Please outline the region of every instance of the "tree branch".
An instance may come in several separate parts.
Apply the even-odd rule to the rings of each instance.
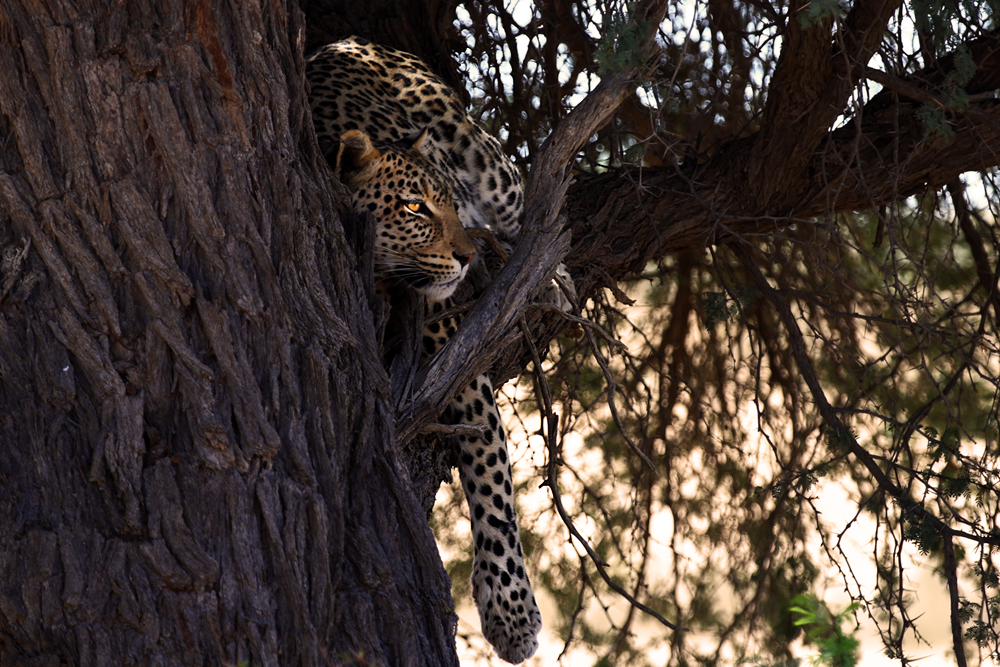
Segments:
[[[1000,111],[996,102],[987,99],[954,114],[951,139],[928,135],[916,114],[922,103],[934,97],[933,93],[907,95],[904,102],[892,90],[876,94],[861,111],[860,119],[838,130],[828,130],[836,115],[820,126],[821,138],[811,147],[807,161],[797,171],[800,183],[788,183],[783,195],[753,201],[743,191],[751,187],[740,175],[762,159],[754,156],[768,143],[763,132],[728,143],[706,164],[662,168],[624,169],[591,178],[581,177],[568,194],[567,208],[574,236],[574,251],[568,262],[578,265],[573,276],[590,265],[602,266],[615,280],[640,270],[648,260],[672,251],[703,246],[715,232],[756,233],[769,231],[791,219],[802,219],[837,211],[865,209],[933,187],[942,187],[964,171],[985,169],[1000,164]],[[987,95],[1000,88],[1000,29],[968,41],[963,47],[977,63],[977,72],[964,89],[970,96]],[[941,58],[936,66],[891,80],[911,91],[927,91],[942,83],[947,72],[954,68],[954,55]],[[600,283],[598,275],[577,283],[578,294],[590,295],[588,288]],[[779,95],[777,83],[771,84],[772,95]],[[783,126],[783,134],[794,133],[794,128]],[[777,169],[788,155],[779,155]],[[898,159],[890,164],[887,156],[898,155]]]
[[[609,587],[628,601],[633,608],[637,608],[656,619],[667,628],[677,631],[685,631],[689,629],[671,622],[657,612],[641,602],[611,578],[606,569],[608,565],[593,549],[576,527],[563,505],[558,482],[558,467],[560,459],[557,437],[558,429],[558,417],[552,409],[551,396],[546,379],[542,371],[541,359],[532,341],[528,338],[527,343],[530,350],[540,393],[540,404],[542,413],[546,418],[546,443],[549,456],[547,464],[546,479],[542,484],[550,489],[554,507],[569,532],[582,546],[594,564],[599,574]],[[596,344],[590,333],[595,352],[597,351]],[[648,462],[648,457],[643,459]]]
[[[737,235],[750,236],[770,233],[785,223],[839,211],[864,209],[949,183],[964,171],[989,169],[1000,162],[1000,104],[986,99],[952,119],[953,137],[926,136],[916,112],[921,102],[900,100],[889,90],[873,96],[853,125],[824,133],[807,166],[797,173],[802,182],[760,204],[746,199],[739,175],[747,170],[759,140],[756,135],[730,142],[706,164],[659,168],[623,169],[596,176],[578,175],[571,186],[564,170],[580,144],[605,120],[634,83],[626,76],[609,78],[563,121],[549,140],[531,175],[524,235],[504,269],[436,360],[417,376],[413,396],[395,395],[396,412],[407,416],[401,424],[404,442],[434,417],[454,391],[497,362],[503,379],[517,373],[527,356],[523,347],[511,348],[517,316],[570,247],[564,226],[572,232],[572,254],[565,256],[582,302],[608,282],[636,275],[651,260],[679,250],[701,248],[710,241]],[[1000,88],[1000,31],[989,32],[965,45],[981,65],[965,90],[973,95]],[[939,69],[928,69],[897,80],[927,88],[944,79]],[[659,3],[648,2],[640,9],[650,15],[663,9]],[[537,340],[547,340],[559,328],[542,324],[545,329]],[[565,190],[565,223],[555,220]],[[858,43],[869,44],[870,31],[863,31]],[[951,56],[938,60],[946,68]]]
[[[866,106],[859,125],[830,131],[808,168],[802,170],[804,188],[791,188],[780,198],[774,198],[765,206],[748,207],[730,188],[718,184],[732,182],[732,173],[746,168],[756,144],[754,137],[733,141],[717,153],[707,165],[660,168],[624,169],[593,177],[581,177],[568,193],[566,210],[570,218],[574,239],[572,253],[567,259],[581,299],[585,299],[606,281],[605,273],[617,281],[640,272],[648,261],[672,252],[701,247],[719,237],[768,233],[785,223],[840,211],[863,210],[932,188],[943,187],[963,172],[989,169],[1000,163],[1000,103],[986,99],[952,120],[953,137],[926,136],[916,113],[921,103],[895,100],[888,93],[878,95]],[[1000,85],[999,74],[978,76],[969,92]],[[992,34],[989,40],[1000,53],[998,34]]]
[[[731,174],[739,183],[738,194],[745,206],[781,211],[778,201],[785,200],[790,192],[799,193],[808,186],[808,169],[829,128],[842,112],[867,63],[877,49],[889,20],[900,4],[898,0],[861,0],[856,2],[836,33],[830,34],[835,24],[832,16],[809,22],[804,13],[809,3],[793,2],[782,39],[782,50],[770,85],[761,128],[755,136],[745,172]]]
[[[965,654],[962,627],[959,612],[959,593],[957,577],[957,565],[955,556],[952,536],[949,532],[942,534],[945,571],[949,590],[950,608],[950,615],[953,645],[957,667],[967,667],[967,662]]]
[[[741,245],[734,245],[732,250],[749,274],[755,285],[771,303],[777,312],[789,336],[789,343],[798,368],[823,419],[846,443],[848,449],[869,472],[880,489],[895,499],[903,512],[911,512],[918,518],[931,524],[941,536],[959,535],[975,542],[1000,546],[1000,537],[992,535],[977,535],[954,530],[942,520],[928,511],[891,480],[868,451],[864,449],[840,419],[836,411],[830,404],[814,371],[800,330],[789,305],[767,281],[745,247]]]
[[[529,299],[552,273],[569,250],[569,235],[563,231],[567,221],[559,216],[570,180],[569,172],[572,159],[593,133],[607,122],[617,107],[634,88],[640,71],[635,68],[604,79],[571,114],[561,121],[545,144],[529,176],[522,236],[505,267],[478,301],[458,332],[430,363],[418,373],[413,396],[394,396],[399,422],[400,441],[406,442],[420,430],[422,424],[434,418],[457,390],[488,369],[492,358],[509,343],[511,334]],[[656,48],[655,31],[667,11],[664,0],[646,0],[638,4],[633,15],[634,21],[645,21],[651,28],[641,46],[641,51],[651,56]]]

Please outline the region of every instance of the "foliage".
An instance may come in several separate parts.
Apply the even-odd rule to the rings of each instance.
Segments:
[[[820,648],[820,653],[812,658],[812,665],[827,667],[854,667],[859,661],[858,649],[860,644],[857,638],[844,632],[842,625],[851,620],[851,616],[858,609],[859,604],[855,602],[834,616],[822,601],[810,594],[803,594],[793,599],[790,609],[797,617],[793,624],[806,630],[806,641]]]
[[[701,305],[705,313],[705,324],[706,328],[714,327],[717,323],[727,321],[737,316],[741,310],[750,304],[752,300],[761,294],[758,289],[750,287],[735,289],[731,299],[725,292],[704,291]]]
[[[634,10],[634,2],[625,7],[611,7],[605,31],[598,43],[593,55],[598,74],[603,77],[612,75],[633,68],[641,67],[644,63],[645,59],[640,48],[641,41],[649,32],[652,26],[644,20],[637,20],[631,15]]]
[[[845,7],[841,4],[840,0],[818,0],[807,4],[804,11],[800,15],[799,21],[802,28],[808,28],[818,23],[824,19],[833,18],[838,18],[845,14]]]
[[[729,238],[706,253],[684,252],[647,265],[640,277],[583,305],[583,315],[607,334],[558,339],[541,371],[521,378],[512,419],[524,427],[513,432],[532,573],[559,613],[545,623],[566,645],[566,655],[588,654],[597,665],[794,664],[791,644],[802,632],[819,647],[821,665],[856,664],[859,643],[840,627],[857,609],[866,609],[889,655],[906,665],[921,639],[915,601],[905,583],[921,568],[935,568],[941,586],[960,599],[965,636],[988,652],[998,649],[995,547],[998,535],[1000,359],[995,261],[1000,245],[993,222],[999,209],[995,173],[986,171],[939,191],[817,219],[788,219],[766,237]],[[672,5],[659,33],[664,55],[649,82],[580,153],[578,168],[591,172],[640,160],[646,168],[709,162],[720,145],[758,130],[778,56],[786,7],[733,1]],[[579,2],[560,5],[514,3],[492,7],[468,2],[466,66],[476,107],[521,161],[531,163],[548,133],[604,72],[624,67],[641,26],[630,23],[621,3]],[[877,59],[900,77],[951,54],[949,69],[931,94],[944,102],[916,114],[928,137],[947,136],[970,103],[965,90],[977,68],[964,42],[992,27],[992,3],[913,1],[891,19]],[[836,30],[853,5],[832,1],[808,3],[797,19],[805,30]],[[599,568],[615,583],[703,640],[663,629],[623,602],[599,574]],[[605,565],[592,562],[576,538],[570,538],[538,481],[557,486],[573,522]],[[812,595],[818,585],[837,582],[854,601],[835,616]],[[555,446],[538,415],[542,382],[552,392]],[[453,542],[457,502],[439,506],[436,524]],[[469,565],[461,555],[449,565],[459,588]],[[945,555],[943,536],[956,530],[954,561]],[[859,88],[849,104],[863,106],[871,93]]]

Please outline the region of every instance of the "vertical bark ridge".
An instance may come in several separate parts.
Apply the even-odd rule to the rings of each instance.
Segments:
[[[376,664],[456,665],[451,590],[432,537],[396,458],[387,375],[380,365],[368,296],[339,220],[323,158],[316,150],[304,98],[300,12],[290,3],[220,6],[206,2],[111,3],[95,10],[56,0],[43,10],[32,1],[4,3],[0,10],[0,445],[0,582],[0,664],[184,664],[325,665],[362,654]]]

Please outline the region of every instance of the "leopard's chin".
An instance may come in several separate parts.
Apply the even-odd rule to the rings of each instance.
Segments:
[[[422,293],[430,300],[441,301],[451,296],[457,288],[464,277],[464,273],[449,281],[441,283],[437,283],[429,282],[420,286],[410,283],[413,287]]]

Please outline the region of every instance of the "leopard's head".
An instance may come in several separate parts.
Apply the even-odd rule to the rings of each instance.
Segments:
[[[420,154],[420,142],[426,140],[424,135],[407,141],[375,146],[366,133],[351,129],[342,135],[336,162],[336,173],[352,193],[353,209],[358,212],[370,212],[376,221],[375,272],[378,281],[403,280],[432,299],[441,300],[451,295],[465,275],[477,249],[457,217],[452,189]]]

